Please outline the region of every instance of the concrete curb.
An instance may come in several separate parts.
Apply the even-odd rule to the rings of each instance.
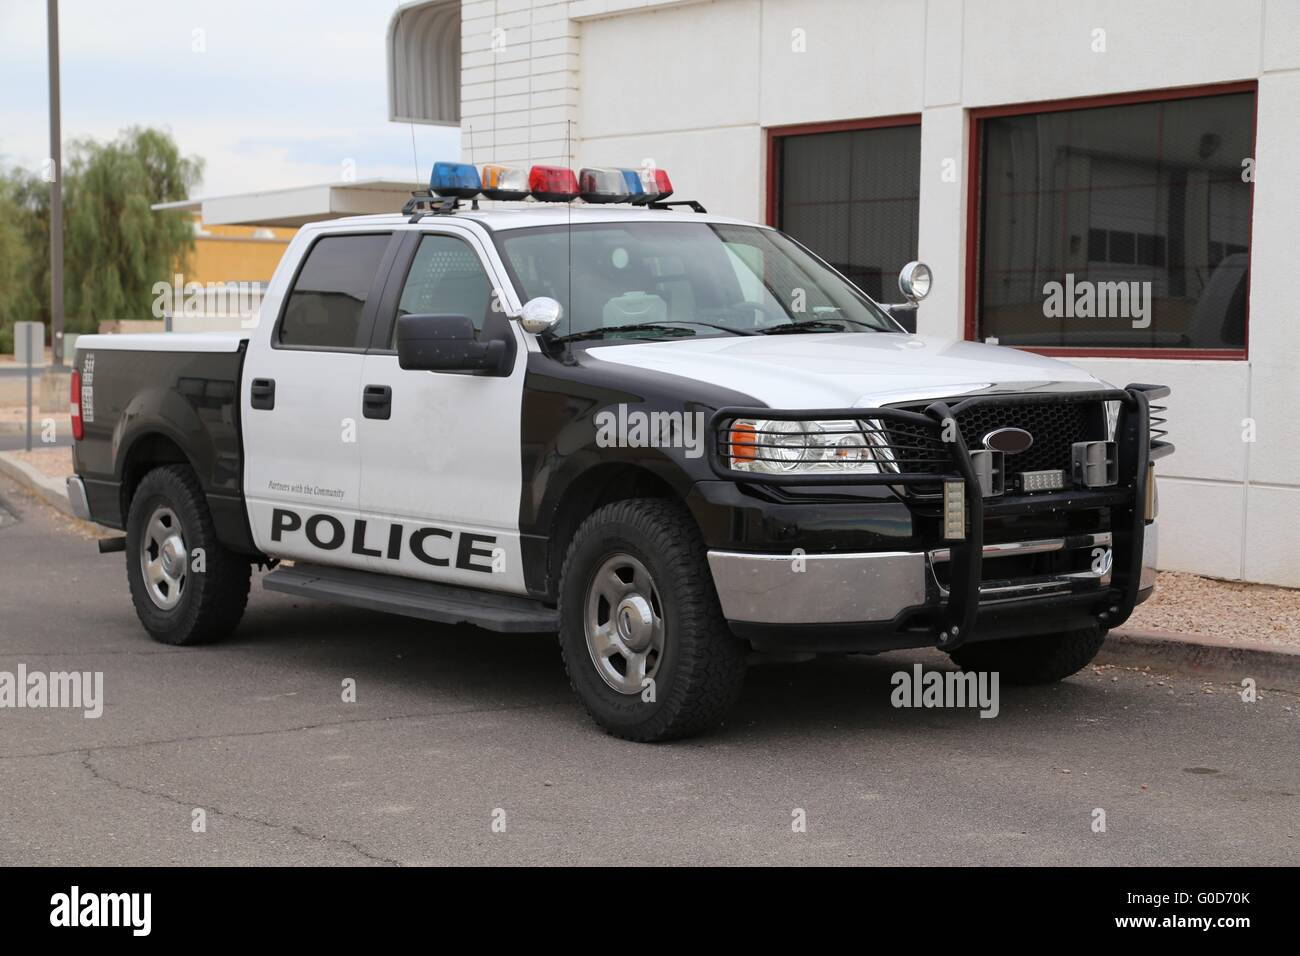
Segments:
[[[0,472],[6,475],[64,514],[75,517],[68,499],[64,482],[44,476],[31,466],[7,453],[0,453]]]
[[[1258,689],[1277,690],[1300,695],[1300,648],[1252,641],[1230,641],[1221,637],[1163,631],[1139,631],[1122,628],[1109,635],[1095,663],[1131,667],[1150,667],[1162,671],[1241,686],[1242,679],[1253,678]]]

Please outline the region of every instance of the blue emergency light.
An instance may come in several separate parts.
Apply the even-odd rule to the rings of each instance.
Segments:
[[[436,162],[433,167],[430,183],[430,191],[441,197],[465,199],[473,198],[481,192],[482,186],[478,170],[474,165],[465,163]]]

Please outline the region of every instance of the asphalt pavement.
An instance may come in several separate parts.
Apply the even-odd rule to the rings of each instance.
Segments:
[[[1058,686],[1001,690],[999,716],[983,720],[975,710],[893,708],[891,675],[912,665],[945,666],[946,658],[931,651],[754,665],[739,709],[718,732],[688,742],[646,747],[607,737],[586,719],[569,691],[553,638],[444,627],[263,592],[256,580],[243,626],[228,642],[205,648],[172,648],[152,642],[137,622],[127,590],[123,554],[98,555],[90,528],[51,510],[0,476],[0,671],[102,671],[105,707],[97,720],[68,709],[0,709],[0,864],[1057,864],[1300,864],[1300,700],[1275,691],[1245,703],[1233,687],[1110,667],[1092,668]],[[356,702],[342,700],[348,679],[355,681]]]

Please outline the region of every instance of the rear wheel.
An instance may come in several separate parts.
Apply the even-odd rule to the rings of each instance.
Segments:
[[[1056,682],[1076,673],[1092,661],[1102,646],[1107,632],[1099,626],[1053,634],[974,643],[959,647],[950,653],[951,659],[965,671],[997,671],[1005,683],[1027,685]]]
[[[744,646],[730,631],[720,611],[700,534],[687,510],[678,502],[659,499],[635,499],[604,506],[580,526],[569,548],[561,575],[561,653],[573,688],[591,717],[608,732],[631,741],[654,742],[690,736],[716,724],[739,697],[745,670]]]
[[[134,493],[128,513],[126,550],[128,579],[138,618],[154,639],[166,644],[185,645],[215,641],[227,635],[238,624],[247,602],[251,572],[250,561],[225,549],[218,541],[203,493],[192,470],[184,465],[169,465],[147,472]]]

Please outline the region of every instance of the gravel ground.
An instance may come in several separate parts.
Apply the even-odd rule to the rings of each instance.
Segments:
[[[1167,571],[1159,573],[1156,592],[1152,599],[1137,608],[1124,628],[1131,630],[1153,629],[1181,633],[1192,633],[1235,641],[1239,640],[1300,646],[1300,590],[1212,579],[1186,573]]]
[[[1210,579],[1186,573],[1166,571],[1159,574],[1156,596],[1137,609],[1126,626],[1130,630],[1157,630],[1181,633],[1191,633],[1234,640],[1256,641],[1300,646],[1300,590]],[[61,448],[37,448],[30,452],[12,452],[14,456],[31,465],[48,477],[61,478],[71,473],[71,449]]]
[[[72,450],[67,447],[48,447],[44,448],[33,448],[32,452],[20,451],[9,452],[11,456],[31,466],[47,477],[58,479],[72,474]]]

